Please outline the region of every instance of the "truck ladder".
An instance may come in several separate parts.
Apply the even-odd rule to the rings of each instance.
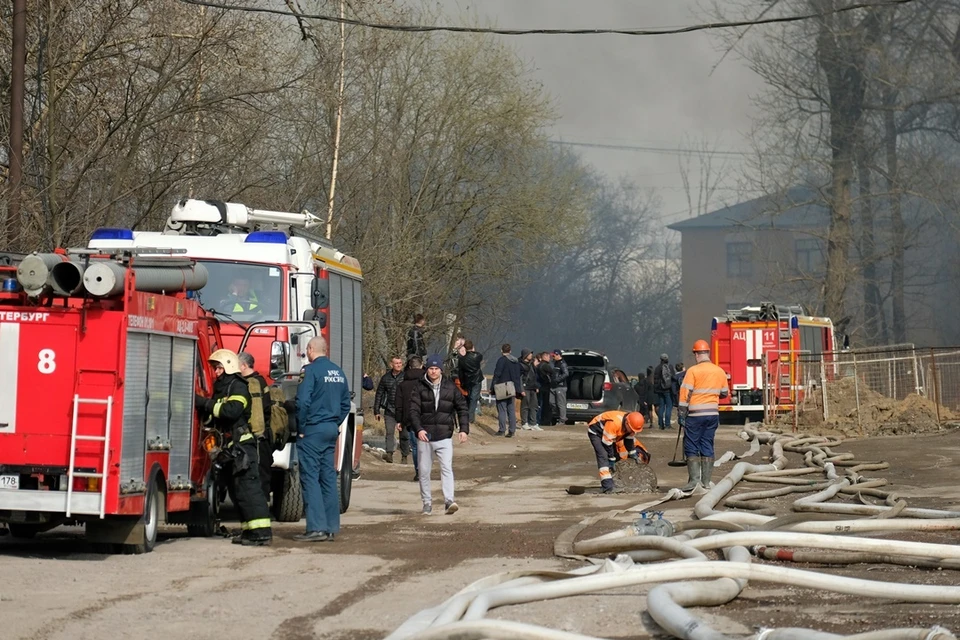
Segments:
[[[109,396],[105,399],[93,398],[81,398],[78,394],[74,394],[69,465],[67,471],[67,486],[66,517],[71,517],[73,486],[74,478],[100,478],[100,510],[99,515],[101,519],[105,517],[105,505],[110,433],[111,429],[113,396]],[[106,405],[106,423],[104,436],[96,436],[78,435],[78,419],[79,407],[82,404]],[[103,442],[102,473],[76,472],[74,468],[77,445],[77,441],[92,441]]]

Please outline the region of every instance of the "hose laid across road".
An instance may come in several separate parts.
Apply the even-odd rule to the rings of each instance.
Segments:
[[[590,637],[533,625],[485,619],[489,611],[499,607],[607,591],[637,585],[656,584],[647,594],[647,612],[670,636],[695,640],[721,640],[729,638],[692,615],[686,607],[723,605],[739,596],[751,580],[864,597],[919,603],[960,605],[960,586],[927,585],[860,579],[783,566],[751,564],[751,554],[766,560],[836,564],[864,562],[944,569],[960,569],[960,546],[930,543],[858,537],[862,533],[960,530],[960,512],[910,507],[899,496],[881,489],[887,482],[863,477],[861,473],[889,468],[887,462],[857,461],[853,456],[832,451],[841,441],[834,439],[773,434],[746,429],[740,436],[750,442],[750,450],[743,456],[728,454],[720,459],[736,459],[754,455],[762,444],[773,447],[770,464],[736,463],[727,475],[704,493],[694,508],[694,519],[667,525],[672,535],[641,535],[647,529],[631,526],[587,540],[576,541],[580,532],[604,519],[619,516],[623,511],[595,515],[566,530],[556,541],[558,556],[588,559],[597,564],[572,572],[513,572],[480,580],[437,607],[417,614],[387,638],[524,638],[550,640],[581,640]],[[956,638],[948,629],[934,627],[877,630],[845,636],[808,629],[764,629],[751,637],[757,640],[833,640],[843,638],[862,640],[924,639],[937,640]],[[792,515],[778,515],[761,501],[794,493],[812,494],[794,501]],[[743,481],[783,485],[779,488],[726,497]],[[689,496],[672,489],[663,499],[625,511],[642,511],[667,500]],[[786,450],[803,456],[804,467],[787,469]],[[857,496],[862,504],[843,504],[830,501],[841,494]],[[712,562],[704,553],[721,551],[726,560]],[[719,510],[720,506],[748,508],[751,512]],[[616,562],[594,558],[618,553]],[[649,567],[637,562],[659,562]],[[883,502],[873,505],[867,497]]]

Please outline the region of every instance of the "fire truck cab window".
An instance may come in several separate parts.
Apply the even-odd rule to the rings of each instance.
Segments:
[[[726,244],[727,258],[727,276],[732,278],[735,277],[747,277],[753,275],[753,265],[752,261],[753,243],[749,242],[730,242]]]
[[[281,316],[281,308],[283,281],[281,269],[275,266],[231,262],[201,261],[208,270],[208,282],[198,294],[203,307],[227,314],[236,321],[258,321],[279,320]]]

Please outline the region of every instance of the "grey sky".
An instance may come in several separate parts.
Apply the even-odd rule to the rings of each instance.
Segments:
[[[761,87],[759,79],[733,54],[714,71],[713,67],[720,58],[716,40],[704,32],[672,36],[639,37],[606,35],[512,36],[504,37],[530,65],[534,75],[554,98],[560,118],[553,130],[554,135],[571,141],[677,148],[695,146],[704,139],[727,151],[747,148],[743,136],[750,128],[751,98]],[[494,21],[499,27],[606,27],[629,28],[675,26],[705,21],[703,15],[696,15],[697,0],[438,0],[452,23],[464,23],[465,15],[474,14]],[[663,202],[663,216],[670,222],[687,217],[687,203],[676,154],[579,148],[586,160],[610,177],[626,175],[642,186],[657,187]],[[717,205],[736,196],[733,176],[711,203]],[[739,167],[736,158],[726,158],[733,174]]]

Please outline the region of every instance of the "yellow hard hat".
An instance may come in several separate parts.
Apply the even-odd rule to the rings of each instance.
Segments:
[[[239,369],[238,356],[232,351],[225,349],[220,349],[211,354],[208,360],[210,363],[218,363],[223,367],[225,374],[232,374],[239,373]]]

